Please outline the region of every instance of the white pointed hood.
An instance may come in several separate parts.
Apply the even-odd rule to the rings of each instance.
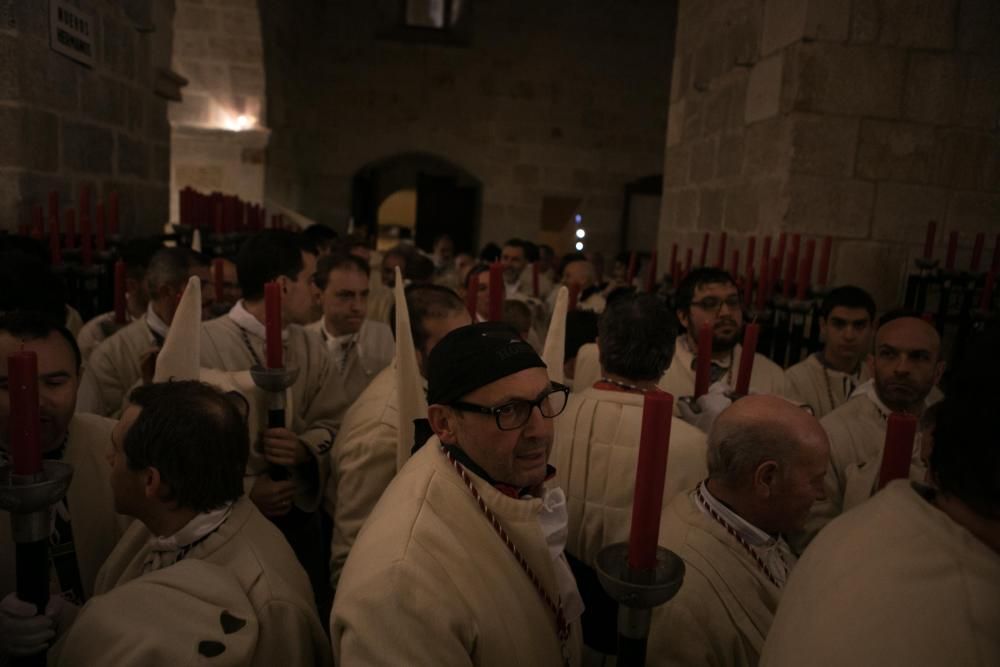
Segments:
[[[414,420],[427,418],[427,402],[412,335],[410,320],[401,271],[396,266],[395,287],[395,302],[396,366],[398,402],[397,472],[408,460],[414,441]]]
[[[161,349],[157,357],[153,382],[164,382],[171,379],[178,380],[199,380],[200,368],[201,317],[202,309],[201,287],[199,278],[191,276],[184,291]]]
[[[555,382],[564,383],[565,342],[566,334],[566,321],[568,309],[569,292],[566,286],[561,286],[558,291],[542,353],[542,359],[546,364],[550,380]]]

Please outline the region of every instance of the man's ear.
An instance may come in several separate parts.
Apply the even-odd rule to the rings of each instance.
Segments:
[[[777,462],[773,460],[769,460],[761,463],[754,472],[753,481],[754,492],[758,497],[767,498],[774,494],[779,471]]]
[[[689,317],[688,313],[682,310],[676,310],[676,315],[678,320],[685,329],[690,331]]]
[[[936,387],[940,382],[942,377],[945,370],[946,364],[944,361],[938,361],[935,368],[934,379],[933,383]]]
[[[147,467],[143,472],[143,478],[144,494],[147,499],[163,500],[169,496],[169,489],[166,484],[162,479],[158,470],[154,467]]]
[[[439,438],[443,444],[453,445],[457,444],[457,431],[456,427],[457,415],[453,410],[445,406],[435,404],[428,407],[428,420],[433,431]]]

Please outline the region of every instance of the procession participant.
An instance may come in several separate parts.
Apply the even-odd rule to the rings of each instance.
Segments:
[[[180,296],[189,277],[198,276],[204,284],[210,280],[207,264],[187,247],[172,247],[159,249],[150,260],[145,277],[146,289],[150,299],[145,314],[109,337],[97,346],[92,353],[81,381],[77,407],[79,411],[113,417],[121,415],[128,392],[150,374],[156,351],[160,348],[172,321]]]
[[[700,667],[704,665],[756,666],[782,591],[795,560],[783,536],[802,527],[811,506],[822,494],[822,479],[829,460],[829,444],[816,418],[780,397],[752,395],[737,401],[720,414],[708,438],[708,478],[688,494],[677,496],[665,510],[660,529],[660,543],[685,560],[684,583],[675,597],[654,611],[648,649],[649,665]]]
[[[820,334],[824,344],[823,348],[785,371],[787,397],[810,406],[816,418],[821,418],[846,402],[856,387],[868,380],[867,358],[871,351],[871,338],[873,333],[876,308],[873,298],[863,289],[853,286],[841,286],[830,291],[823,299],[819,313]]]
[[[326,510],[333,519],[330,570],[331,585],[336,589],[342,570],[359,531],[398,469],[397,453],[399,430],[398,409],[400,381],[398,363],[394,363],[380,373],[347,411],[330,455],[330,479],[326,489]],[[463,302],[454,292],[441,286],[408,286],[405,296],[408,320],[421,378],[405,378],[404,381],[420,381],[420,391],[425,391],[428,358],[438,341],[451,331],[472,323]]]
[[[367,316],[369,320],[390,324],[390,313],[393,303],[393,289],[395,281],[395,270],[397,266],[405,276],[410,256],[409,250],[400,244],[383,253],[379,270],[380,280],[372,280],[368,304]]]
[[[528,243],[520,238],[510,238],[501,248],[500,262],[503,267],[503,274],[505,289],[505,298],[510,299],[517,297],[531,297],[531,284],[524,285],[522,281],[522,275],[528,265]]]
[[[578,665],[580,657],[578,616],[582,606],[564,555],[565,505],[561,492],[547,487],[547,458],[553,438],[552,421],[565,406],[566,388],[551,385],[541,359],[512,329],[500,323],[482,323],[456,329],[443,338],[431,352],[428,376],[429,420],[435,435],[409,460],[388,487],[358,537],[341,578],[331,620],[334,654],[340,664],[393,665]]]
[[[571,288],[575,287],[579,289],[579,294],[576,306],[578,309],[591,311],[599,314],[603,312],[606,305],[606,299],[601,293],[601,288],[597,283],[595,267],[588,257],[581,253],[571,253],[562,258],[559,271],[560,284]],[[554,301],[554,295],[559,290],[553,290],[548,297],[550,310]]]
[[[686,332],[678,337],[672,363],[658,385],[676,397],[694,395],[699,331],[704,324],[711,324],[713,331],[711,373],[711,383],[722,382],[731,388],[735,386],[742,353],[743,314],[736,284],[728,272],[713,268],[699,268],[688,274],[679,284],[676,295],[676,316]],[[781,367],[759,353],[755,353],[749,389],[757,393],[785,395],[784,373]]]

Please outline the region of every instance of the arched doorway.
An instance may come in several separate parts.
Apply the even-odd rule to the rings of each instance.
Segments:
[[[421,153],[408,153],[397,155],[371,163],[358,170],[354,177],[352,187],[352,213],[355,225],[368,231],[369,237],[391,237],[392,230],[378,228],[379,207],[391,196],[402,191],[414,190],[416,194],[415,228],[411,236],[416,246],[430,253],[434,239],[445,233],[453,239],[457,251],[472,252],[477,246],[481,206],[481,182],[469,172],[437,156]]]

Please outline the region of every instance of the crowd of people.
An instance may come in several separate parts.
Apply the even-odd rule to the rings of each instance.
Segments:
[[[515,238],[468,255],[443,236],[427,254],[405,244],[382,252],[318,225],[302,231],[267,230],[250,235],[214,276],[211,260],[187,247],[142,238],[120,248],[126,267],[126,324],[103,312],[84,324],[67,303],[58,278],[27,240],[0,248],[0,460],[10,458],[8,356],[25,349],[37,354],[43,456],[72,464],[75,473],[66,494],[51,511],[49,607],[41,610],[17,597],[15,542],[8,520],[0,521],[0,659],[46,653],[52,665],[614,665],[617,605],[598,584],[595,559],[603,547],[628,540],[645,394],[664,391],[675,396],[659,541],[685,562],[684,581],[676,597],[654,610],[648,636],[649,665],[1000,665],[1000,442],[989,424],[1000,401],[996,331],[982,331],[970,368],[952,369],[945,393],[942,337],[920,314],[878,308],[869,293],[851,284],[835,287],[819,297],[822,349],[787,369],[756,352],[747,396],[733,393],[747,314],[736,279],[720,268],[695,268],[675,286],[638,289],[623,255],[610,265],[579,252],[558,259],[552,248]],[[888,419],[895,412],[920,419],[908,477],[882,486],[879,479]],[[253,370],[268,367],[268,284],[280,291],[281,356],[288,388],[263,389]],[[697,332],[707,325],[712,332],[709,392],[696,398]],[[503,319],[490,321],[491,265],[503,267]]]

